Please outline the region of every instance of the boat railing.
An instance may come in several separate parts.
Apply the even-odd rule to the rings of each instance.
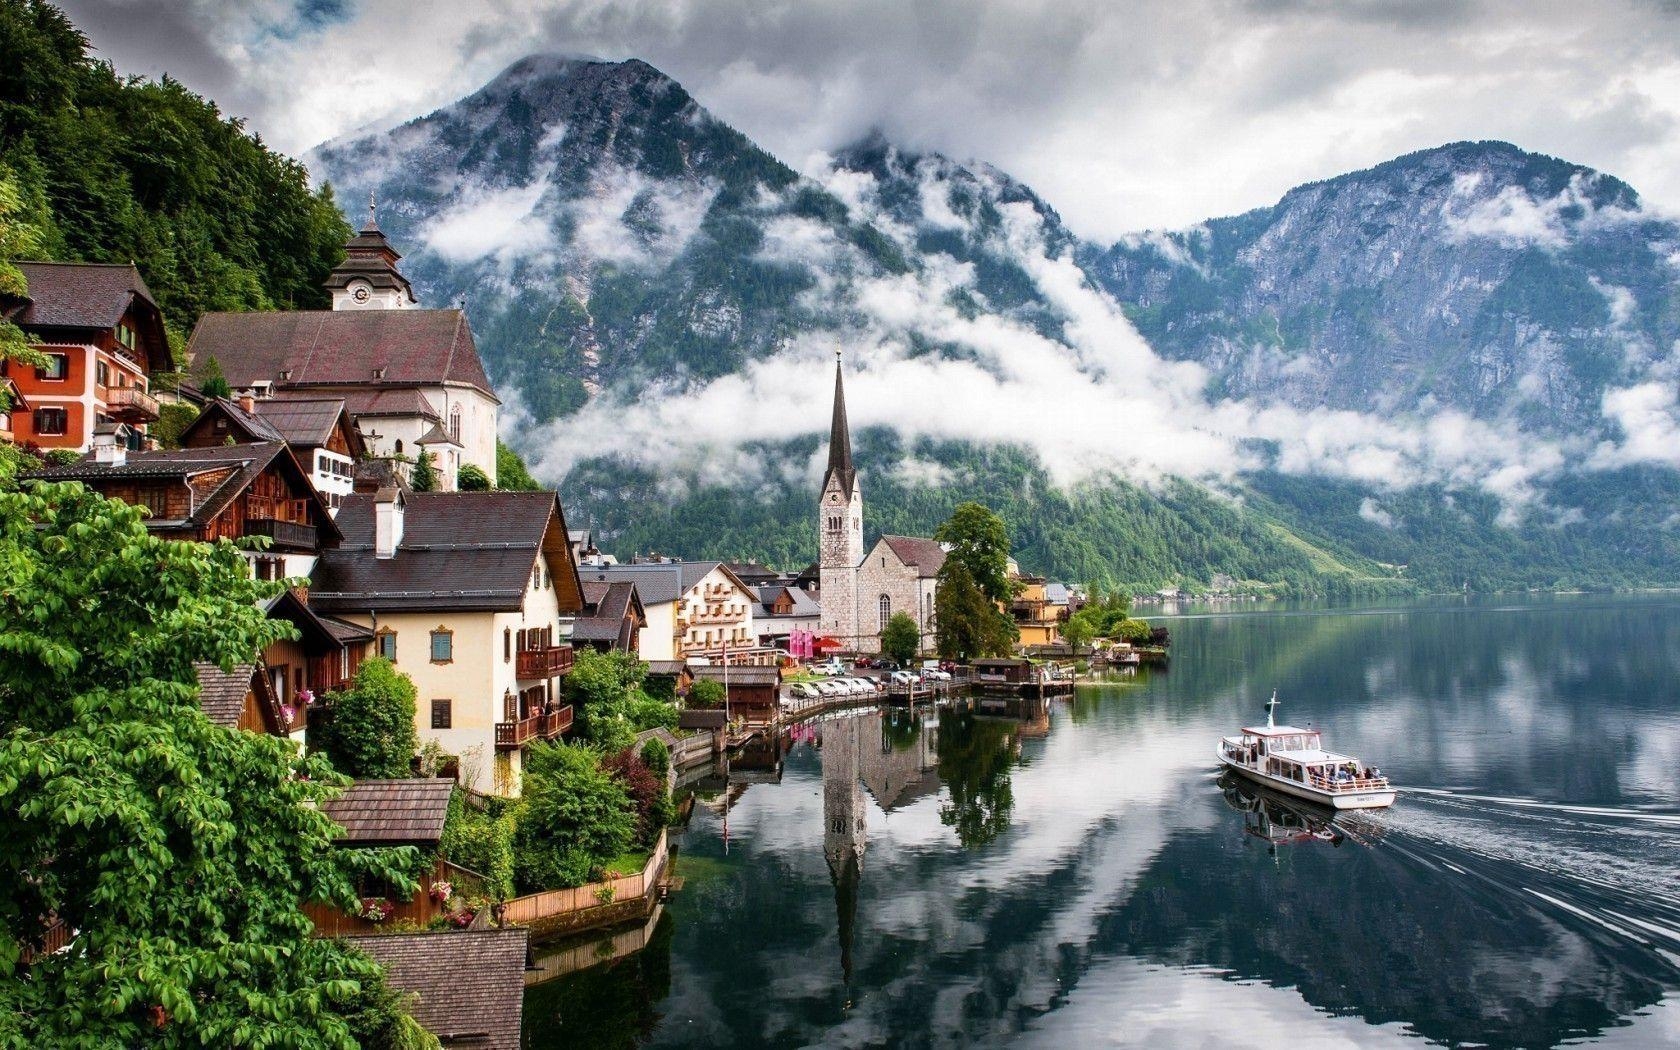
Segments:
[[[1332,792],[1371,790],[1382,790],[1389,788],[1389,780],[1385,777],[1359,776],[1347,779],[1337,779],[1314,774],[1308,778],[1313,787]]]

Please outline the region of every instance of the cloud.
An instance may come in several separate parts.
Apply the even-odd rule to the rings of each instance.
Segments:
[[[1375,499],[1367,497],[1361,501],[1358,513],[1361,518],[1376,524],[1385,529],[1391,529],[1395,527],[1396,521],[1393,515],[1382,509]]]
[[[538,205],[549,188],[547,180],[537,180],[528,185],[497,189],[470,187],[463,191],[456,202],[441,212],[420,231],[420,238],[425,248],[452,263],[469,262],[492,255],[503,261],[552,247],[552,226],[536,214]]]
[[[1593,179],[1576,174],[1562,193],[1536,200],[1524,187],[1507,185],[1491,196],[1478,194],[1484,178],[1479,172],[1456,176],[1453,193],[1441,213],[1445,236],[1453,244],[1479,237],[1494,240],[1508,247],[1535,246],[1551,249],[1565,248],[1577,231],[1637,220],[1640,212],[1616,206],[1598,208],[1592,198]]]
[[[783,262],[825,274],[824,304],[846,318],[840,329],[801,333],[776,354],[697,387],[673,380],[628,398],[607,393],[574,415],[534,431],[517,427],[539,475],[557,482],[583,460],[606,455],[708,483],[749,489],[768,479],[813,484],[821,468],[822,450],[800,465],[804,478],[775,473],[756,448],[827,427],[833,346],[845,346],[849,411],[853,428],[890,427],[905,439],[1015,445],[1035,450],[1058,485],[1117,475],[1149,486],[1171,476],[1221,482],[1258,467],[1355,480],[1389,490],[1433,481],[1455,487],[1481,487],[1501,500],[1512,523],[1542,498],[1546,481],[1592,451],[1586,443],[1543,440],[1451,410],[1391,416],[1207,398],[1205,369],[1157,357],[1109,296],[1093,288],[1068,256],[1048,250],[1041,218],[1027,203],[1003,205],[1003,222],[980,247],[1018,261],[1062,326],[1056,339],[1023,320],[997,313],[969,314],[953,305],[956,292],[975,291],[975,267],[938,254],[915,273],[859,278],[847,264],[852,249],[803,219],[775,219],[763,251]],[[871,177],[826,171],[818,176],[845,193],[856,214],[908,246],[918,234],[886,216]],[[900,475],[935,485],[949,478],[914,461],[897,465]],[[921,199],[940,199],[939,176],[919,168]],[[1373,501],[1360,512],[1387,528],[1393,520]],[[948,354],[924,353],[930,343],[950,349]]]
[[[1597,469],[1610,469],[1642,464],[1651,464],[1680,467],[1680,406],[1677,402],[1677,393],[1672,383],[1659,381],[1605,390],[1602,403],[1604,415],[1618,426],[1623,436],[1620,442],[1606,441],[1599,444],[1589,464]]]
[[[1107,4],[1050,0],[931,0],[911,5],[884,0],[765,5],[755,0],[619,0],[378,0],[321,8],[270,0],[65,0],[65,8],[123,72],[173,73],[292,153],[370,122],[394,123],[462,96],[524,53],[546,50],[648,60],[678,78],[702,103],[778,155],[796,162],[881,126],[896,140],[962,157],[984,157],[1034,186],[1084,235],[1110,241],[1134,229],[1178,227],[1272,202],[1291,186],[1457,139],[1499,138],[1616,173],[1671,210],[1680,202],[1680,53],[1674,5],[1612,0],[1585,8],[1567,0],[1496,0],[1424,5],[1246,3]]]

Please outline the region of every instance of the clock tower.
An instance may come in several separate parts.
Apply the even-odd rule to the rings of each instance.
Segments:
[[[828,465],[819,498],[818,517],[819,548],[820,634],[831,636],[848,648],[857,648],[860,639],[857,576],[864,555],[861,489],[853,462],[846,409],[840,355],[837,350],[835,382]]]
[[[345,258],[330,274],[324,286],[332,293],[332,310],[405,309],[418,305],[408,281],[395,266],[401,257],[378,227],[375,218],[375,201],[370,194],[367,221],[360,231],[345,244]]]

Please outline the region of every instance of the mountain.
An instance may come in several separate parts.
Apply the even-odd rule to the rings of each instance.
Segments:
[[[509,438],[616,554],[653,549],[804,565],[812,556],[812,512],[836,348],[844,350],[869,532],[927,532],[962,498],[987,500],[1011,525],[1024,566],[1071,579],[1145,587],[1205,583],[1216,573],[1295,592],[1670,582],[1680,575],[1660,436],[1673,300],[1668,226],[1644,214],[1633,191],[1609,178],[1500,145],[1451,147],[1292,192],[1276,208],[1106,247],[1081,243],[1046,201],[996,167],[901,149],[875,134],[797,173],[712,116],[673,81],[644,63],[532,56],[467,98],[396,128],[326,143],[308,161],[348,202],[372,195],[423,301],[467,303],[489,369],[510,402]]]
[[[1126,305],[1128,315],[1159,353],[1208,366],[1211,395],[1382,413],[1417,412],[1444,405],[1545,435],[1578,435],[1601,427],[1605,390],[1636,384],[1667,368],[1680,327],[1680,226],[1645,212],[1635,191],[1614,177],[1498,142],[1456,143],[1292,190],[1276,205],[1176,232],[1138,235],[1083,259],[1093,277]]]

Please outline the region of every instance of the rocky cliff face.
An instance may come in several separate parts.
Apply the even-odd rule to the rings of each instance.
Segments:
[[[1562,436],[1600,429],[1606,389],[1637,384],[1667,365],[1680,329],[1680,227],[1644,212],[1635,191],[1612,177],[1500,143],[1459,143],[1406,156],[1372,169],[1294,189],[1275,206],[1173,233],[1141,235],[1082,257],[1095,279],[1124,303],[1140,330],[1161,353],[1201,362],[1211,370],[1210,394],[1307,406],[1320,405],[1381,413],[1424,413],[1442,405],[1539,433]]]

